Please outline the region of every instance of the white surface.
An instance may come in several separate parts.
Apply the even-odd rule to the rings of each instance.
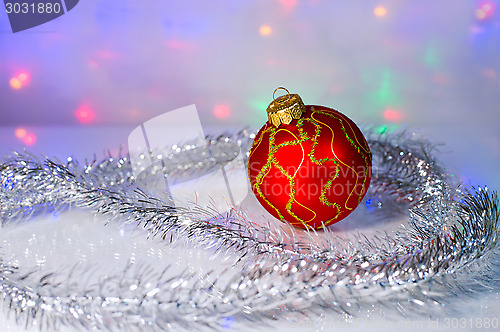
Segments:
[[[45,219],[28,223],[17,229],[3,230],[0,239],[0,245],[7,258],[16,256],[22,264],[37,264],[40,259],[47,268],[55,266],[68,266],[77,259],[79,263],[99,266],[101,273],[120,271],[126,261],[132,258],[150,262],[159,268],[171,263],[177,266],[184,266],[186,261],[190,261],[190,266],[201,274],[217,265],[207,257],[203,257],[188,250],[178,249],[172,250],[158,242],[147,240],[140,233],[136,234],[123,233],[118,229],[103,226],[104,220],[96,221],[84,213],[73,212],[68,214],[62,214],[58,220]],[[351,331],[419,331],[425,330],[438,331],[476,331],[469,323],[478,323],[485,319],[500,318],[500,308],[497,295],[490,295],[486,293],[480,297],[464,301],[463,310],[452,317],[443,317],[436,321],[408,319],[395,323],[383,320],[383,316],[373,315],[370,320],[341,323],[332,316],[305,322],[298,317],[296,323],[279,321],[272,325],[274,331],[336,331],[341,328]],[[448,142],[440,149],[448,152],[439,154],[445,165],[456,171],[469,170],[470,178],[463,177],[465,181],[477,184],[479,178],[494,189],[498,182],[498,175],[496,171],[499,159],[499,153],[495,146],[496,138],[494,126],[487,130],[472,127],[467,129],[442,128],[422,130],[431,142]],[[79,158],[92,157],[93,151],[104,151],[109,148],[115,154],[133,128],[125,127],[94,127],[82,128],[60,127],[45,128],[39,127],[39,142],[29,150],[63,159],[70,154]],[[381,224],[376,218],[364,218],[363,210],[358,210],[348,219],[330,228],[339,234],[354,232],[358,229],[369,235],[376,231],[390,231],[406,220],[403,215]],[[5,143],[0,150],[3,155],[8,152],[7,146],[15,150],[21,148],[13,136],[15,128],[0,128],[0,138]],[[16,325],[12,318],[0,315],[0,331],[12,332],[25,330],[20,326]],[[263,210],[254,200],[246,201],[246,207],[258,218],[262,218]],[[265,325],[257,328],[245,325],[235,324],[231,330],[240,331],[269,330]],[[447,323],[465,323],[462,318],[466,319],[464,328],[446,329]],[[221,129],[211,128],[216,132]]]
[[[221,259],[214,259],[211,254],[202,250],[193,250],[177,245],[173,247],[165,245],[158,241],[146,239],[143,232],[131,232],[112,226],[103,226],[105,219],[96,220],[88,213],[74,211],[63,214],[56,218],[50,217],[39,218],[18,227],[4,229],[0,235],[0,243],[4,259],[15,262],[21,266],[38,266],[41,273],[55,269],[61,272],[68,271],[77,263],[92,269],[90,284],[105,276],[120,273],[128,262],[150,264],[155,271],[160,271],[172,264],[172,273],[178,273],[187,267],[192,272],[201,275],[213,269],[221,269],[228,264]],[[300,331],[338,331],[339,329],[353,331],[405,331],[410,332],[433,331],[478,331],[469,324],[478,324],[486,319],[499,318],[500,308],[498,295],[484,293],[479,298],[462,300],[464,305],[461,311],[452,316],[435,318],[431,320],[412,318],[408,319],[388,320],[382,315],[374,313],[368,318],[343,321],[334,315],[308,321],[298,316],[294,322],[280,320],[272,325],[275,332]],[[4,307],[4,314],[0,316],[0,331],[5,332],[26,331],[14,322],[13,316],[7,318]],[[250,324],[234,324],[230,331],[268,331],[269,327]],[[397,226],[401,219],[394,219],[390,224],[379,225],[371,230]],[[456,323],[466,324],[464,328],[447,330],[446,326]],[[73,331],[76,329],[64,327],[61,331]],[[363,218],[358,219],[354,216],[354,222],[360,222]],[[28,330],[37,331],[36,325]]]

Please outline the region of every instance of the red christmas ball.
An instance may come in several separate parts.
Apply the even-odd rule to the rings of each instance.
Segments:
[[[287,94],[274,100],[267,109],[269,120],[260,130],[254,140],[249,156],[249,177],[254,194],[262,206],[275,217],[298,227],[319,229],[337,222],[349,215],[359,204],[368,190],[371,177],[372,156],[365,138],[354,122],[338,111],[322,106],[304,105],[298,94]]]

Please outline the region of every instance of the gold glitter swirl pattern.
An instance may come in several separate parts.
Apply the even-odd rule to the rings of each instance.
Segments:
[[[363,145],[360,144],[358,138],[349,121],[346,116],[339,112],[337,112],[340,118],[338,118],[331,113],[318,110],[311,106],[312,116],[311,114],[312,119],[315,113],[324,115],[330,117],[339,121],[342,130],[346,138],[350,143],[357,151],[363,158],[365,165],[365,170],[363,180],[361,186],[362,190],[358,196],[358,200],[356,206],[358,205],[363,197],[363,193],[365,189],[365,184],[367,180],[370,170],[369,169],[369,164],[371,164],[371,153],[369,149],[368,145],[365,139],[362,139]],[[352,134],[359,146],[355,143],[353,139],[349,136],[344,125],[344,121],[342,121],[342,117],[348,125],[351,130]],[[353,170],[356,175],[357,179],[356,184],[350,194],[345,204],[348,202],[353,192],[356,188],[359,178],[358,173]],[[334,218],[324,223],[326,227],[333,222],[337,218]],[[322,191],[321,200],[323,196],[326,201],[326,196],[324,196]],[[333,151],[333,138],[332,140],[332,153]],[[352,208],[349,208],[345,205],[346,208],[352,210]],[[332,131],[333,136],[333,130],[330,128]],[[346,165],[347,167],[352,168]],[[326,193],[326,189],[324,192]]]

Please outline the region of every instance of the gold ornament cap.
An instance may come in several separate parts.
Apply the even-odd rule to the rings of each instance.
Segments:
[[[291,94],[286,88],[282,87],[278,87],[273,94],[273,100],[267,109],[268,118],[270,123],[276,127],[279,127],[283,123],[287,125],[291,123],[293,119],[300,119],[302,115],[305,111],[305,105],[302,100],[298,94]],[[279,89],[284,90],[288,93],[275,99],[275,94]]]

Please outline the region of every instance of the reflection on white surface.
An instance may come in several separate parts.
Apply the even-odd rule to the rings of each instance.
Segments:
[[[39,218],[15,227],[4,227],[0,233],[0,244],[3,261],[17,264],[23,268],[37,268],[37,274],[43,275],[49,271],[63,274],[83,266],[90,271],[83,276],[72,276],[73,280],[84,285],[95,283],[107,276],[119,275],[127,264],[140,266],[149,265],[152,273],[162,271],[165,267],[170,266],[169,274],[175,275],[187,269],[203,280],[205,274],[212,270],[221,271],[225,268],[240,269],[231,258],[231,254],[223,255],[214,255],[213,249],[199,248],[191,250],[193,244],[187,245],[181,241],[171,245],[167,245],[158,240],[148,239],[145,233],[132,227],[123,227],[111,224],[103,227],[106,220],[102,218],[97,219],[85,212],[74,211],[55,216]],[[429,319],[425,318],[392,318],[385,316],[383,309],[375,306],[372,311],[356,319],[344,321],[336,316],[323,316],[317,319],[309,320],[297,315],[288,321],[280,320],[272,323],[272,329],[277,332],[298,331],[337,331],[342,328],[351,331],[405,331],[412,332],[433,331],[453,331],[457,329],[445,327],[455,321],[465,320],[478,324],[486,319],[498,318],[500,310],[498,295],[486,293],[468,298],[457,298],[463,305],[452,316]],[[404,214],[394,218],[385,219],[383,224],[361,225],[362,221],[371,213],[361,208],[344,220],[345,230],[340,223],[338,229],[331,229],[339,237],[348,237],[356,232],[358,227],[364,228],[364,233],[368,235],[379,229],[395,229],[404,219]],[[242,324],[228,321],[227,325],[231,331],[268,331],[269,327],[252,324]],[[1,332],[25,331],[23,327],[14,323],[13,318],[0,315]],[[258,217],[259,212],[266,212],[251,206],[256,202],[247,202],[247,207],[256,212],[256,218],[262,222],[267,221],[265,216]],[[459,331],[478,331],[475,327],[466,326]],[[63,328],[63,332],[76,330],[71,328]],[[349,222],[354,223],[353,228],[349,228]],[[36,331],[39,327],[33,327],[31,331]],[[306,241],[308,237],[301,237]]]
[[[73,211],[54,216],[47,216],[14,226],[10,225],[3,227],[0,233],[0,245],[3,262],[15,264],[23,271],[35,270],[33,276],[40,278],[49,273],[54,272],[60,280],[65,280],[65,276],[71,275],[71,281],[75,283],[75,291],[91,289],[93,296],[100,295],[97,285],[107,277],[120,276],[128,265],[139,270],[147,269],[147,274],[143,275],[144,282],[167,269],[168,275],[176,276],[182,273],[191,273],[197,276],[200,282],[208,281],[207,274],[211,271],[230,267],[233,263],[228,255],[221,254],[215,255],[213,249],[191,250],[193,245],[178,240],[174,245],[167,245],[156,239],[149,239],[146,233],[133,225],[121,226],[112,223],[104,227],[106,219],[96,218],[91,214],[80,211]],[[0,332],[23,331],[22,325],[16,325],[5,315],[0,315]],[[57,288],[64,296],[65,287]],[[73,331],[70,327],[62,330]],[[120,282],[120,277],[114,281]],[[37,330],[36,326],[31,329]]]

